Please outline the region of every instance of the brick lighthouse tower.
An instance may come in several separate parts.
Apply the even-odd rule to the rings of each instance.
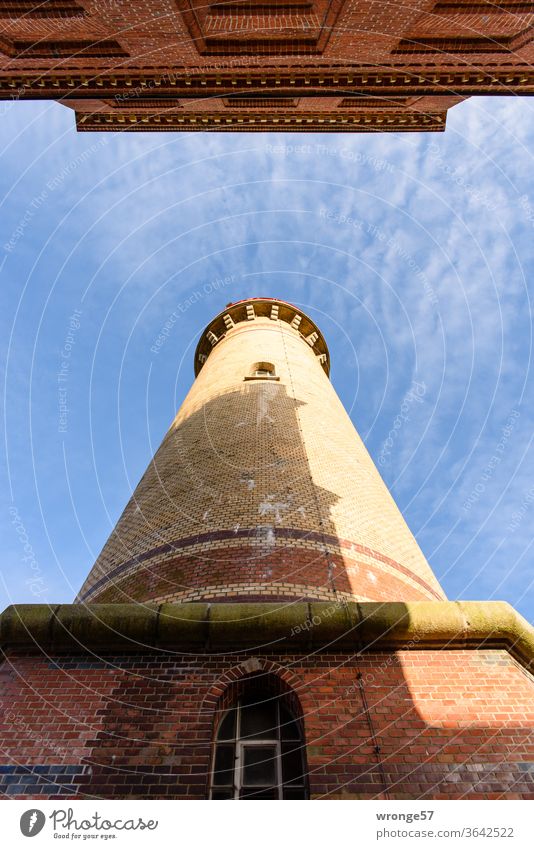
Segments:
[[[297,306],[264,297],[231,304],[206,327],[195,352],[195,382],[73,605],[15,605],[0,616],[3,692],[1,789],[16,798],[174,798],[218,799],[395,798],[534,798],[533,750],[534,631],[508,604],[448,601],[329,382],[329,353],[320,330]]]
[[[196,379],[167,434],[84,585],[78,600],[85,602],[250,601],[295,601],[444,600],[443,592],[392,499],[329,380],[329,353],[321,332],[309,318],[292,305],[271,299],[255,299],[232,304],[213,320],[202,335],[195,356]]]

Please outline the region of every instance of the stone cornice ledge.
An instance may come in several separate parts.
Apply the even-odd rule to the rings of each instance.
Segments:
[[[3,648],[19,648],[49,652],[146,651],[161,649],[179,651],[285,651],[289,649],[304,653],[314,651],[347,649],[353,652],[391,649],[462,648],[505,649],[527,669],[534,672],[534,628],[507,603],[503,602],[421,602],[312,603],[239,603],[129,604],[11,605],[0,615],[0,642]]]

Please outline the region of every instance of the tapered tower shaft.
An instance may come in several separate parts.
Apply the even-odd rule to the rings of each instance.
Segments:
[[[248,600],[443,600],[444,593],[381,478],[329,380],[329,355],[323,336],[314,323],[297,308],[275,299],[253,299],[230,305],[204,330],[195,355],[196,379],[176,417],[83,586],[79,598],[87,602]]]

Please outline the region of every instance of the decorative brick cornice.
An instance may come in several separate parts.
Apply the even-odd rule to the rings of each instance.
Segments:
[[[534,71],[529,63],[518,61],[486,66],[479,61],[469,65],[427,63],[376,67],[324,64],[266,67],[242,67],[234,56],[226,62],[204,64],[203,69],[180,67],[82,70],[68,67],[66,58],[57,69],[7,70],[0,74],[0,99],[55,99],[75,109],[77,130],[87,132],[115,131],[136,132],[154,131],[281,132],[359,133],[380,132],[441,132],[445,129],[447,109],[472,94],[534,94]],[[262,97],[264,104],[258,106],[257,99]]]
[[[77,113],[77,130],[82,131],[116,130],[127,131],[189,131],[193,129],[218,132],[288,130],[295,132],[328,132],[334,130],[338,132],[361,132],[394,131],[441,132],[445,129],[446,113],[435,113],[380,111],[374,112],[366,111],[350,115],[331,111],[280,113],[265,114],[266,110],[262,110],[262,115],[255,112],[190,112],[182,114],[170,113],[137,113],[133,110],[123,113],[111,112]]]
[[[246,649],[309,651],[343,649],[358,653],[369,651],[424,649],[505,649],[527,670],[534,671],[534,628],[506,602],[430,602],[344,603],[322,602],[281,605],[277,603],[230,603],[67,605],[14,605],[7,608],[0,617],[0,642],[3,648],[19,648],[39,652],[57,651],[100,652],[109,650],[150,651],[155,649],[224,651],[228,652]]]
[[[343,0],[194,0],[102,5],[48,0],[37,9],[25,0],[7,4],[3,14],[9,19],[0,38],[0,97],[56,99],[77,111],[77,128],[86,131],[240,131],[385,132],[438,131],[444,127],[446,110],[467,96],[491,93],[520,94],[533,92],[534,32],[530,4],[514,0],[468,2],[464,0],[406,4],[350,3]],[[382,104],[369,105],[357,118],[335,116],[336,100],[357,95],[413,98],[410,104],[392,103],[389,116],[377,114]],[[266,105],[256,103],[249,115],[221,115],[228,95],[251,96],[286,99],[285,108],[292,116],[265,115]],[[165,96],[202,101],[180,120],[161,119]],[[287,98],[307,97],[307,102],[292,106]],[[120,122],[107,111],[123,109]]]
[[[438,68],[432,63],[406,69],[394,67],[375,68],[336,66],[315,67],[224,69],[201,72],[184,68],[176,68],[171,71],[160,68],[123,71],[103,71],[93,75],[76,70],[5,72],[0,78],[0,97],[24,99],[70,97],[78,99],[120,95],[121,103],[134,105],[136,97],[159,96],[165,94],[186,96],[201,93],[205,95],[258,91],[265,92],[276,86],[276,94],[318,94],[347,96],[351,94],[426,95],[474,95],[488,93],[532,93],[534,89],[534,69],[526,62],[522,68],[512,64],[509,68],[460,67]]]

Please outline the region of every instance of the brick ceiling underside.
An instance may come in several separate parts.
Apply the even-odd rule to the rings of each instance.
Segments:
[[[463,0],[406,0],[402,3],[352,0],[220,0],[201,4],[198,0],[154,0],[147,2],[68,0],[0,0],[0,98],[56,99],[75,110],[78,130],[147,131],[263,131],[267,130],[357,132],[404,131],[441,131],[445,126],[447,109],[473,93],[532,93],[534,89],[534,3],[505,0],[470,2]]]

